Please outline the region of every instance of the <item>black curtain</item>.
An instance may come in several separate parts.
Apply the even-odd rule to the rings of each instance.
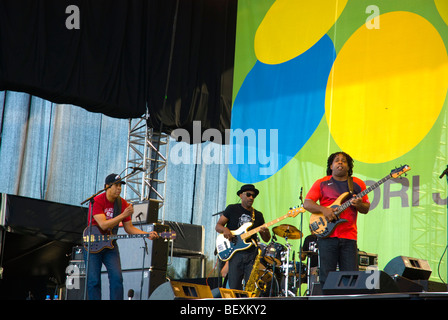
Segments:
[[[214,127],[222,132],[230,126],[234,50],[236,23],[237,0],[27,0],[0,0],[0,90],[11,90],[27,92],[56,103],[66,103],[80,106],[88,110],[119,118],[137,118],[149,112],[149,125],[158,130],[169,133],[176,128],[184,128],[191,131],[193,120],[201,121],[202,130]],[[67,28],[66,21],[73,18],[73,12],[65,10],[72,4],[79,9],[79,29]]]

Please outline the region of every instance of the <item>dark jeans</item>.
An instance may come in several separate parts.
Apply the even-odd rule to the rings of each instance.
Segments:
[[[243,289],[242,283],[243,279],[247,282],[249,278],[253,268],[253,264],[258,252],[252,247],[246,250],[236,252],[233,257],[229,260],[229,264],[228,279],[229,288],[239,290]]]
[[[340,271],[358,271],[357,250],[357,244],[356,240],[352,240],[339,238],[325,238],[323,239],[318,239],[318,244],[320,263],[319,277],[322,285],[324,284],[330,271],[336,271],[338,265]]]
[[[110,294],[110,300],[123,300],[124,296],[123,281],[119,251],[117,245],[112,249],[106,248],[97,253],[91,253],[89,256],[89,265],[87,281],[88,297],[89,300],[101,300],[101,271],[103,262],[108,273]],[[84,258],[87,259],[87,251],[84,249]]]

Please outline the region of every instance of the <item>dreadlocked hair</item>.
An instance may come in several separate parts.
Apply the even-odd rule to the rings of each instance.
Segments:
[[[330,155],[327,160],[327,172],[326,170],[327,175],[332,175],[332,173],[331,166],[336,156],[340,154],[344,155],[347,161],[349,167],[348,174],[350,176],[352,176],[353,172],[354,162],[351,156],[344,152],[339,151],[341,152],[336,152]]]

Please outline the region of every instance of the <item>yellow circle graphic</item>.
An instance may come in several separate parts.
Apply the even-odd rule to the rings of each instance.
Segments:
[[[318,1],[302,0],[276,0],[267,13],[257,30],[254,41],[254,48],[257,59],[262,62],[268,64],[276,64],[285,62],[298,56],[310,48],[321,39],[334,24],[346,6],[347,0],[333,1],[335,0],[322,0]]]
[[[379,16],[379,29],[370,29],[364,24],[349,38],[337,56],[328,80],[326,95],[326,117],[332,136],[339,147],[358,160],[368,163],[380,163],[395,159],[410,151],[423,139],[433,126],[443,106],[447,94],[448,84],[448,62],[447,51],[437,30],[424,18],[416,14],[408,12],[392,12]]]
[[[448,1],[444,0],[436,0],[434,1],[437,9],[440,15],[446,24],[448,25]]]

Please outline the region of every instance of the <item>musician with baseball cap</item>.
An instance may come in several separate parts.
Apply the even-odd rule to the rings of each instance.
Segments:
[[[93,204],[89,209],[89,224],[100,229],[101,233],[106,234],[116,234],[120,223],[124,228],[125,232],[129,234],[147,234],[147,233],[135,227],[132,222],[132,215],[134,211],[133,205],[129,203],[124,199],[120,197],[122,186],[125,183],[118,174],[112,173],[105,178],[105,191],[93,198]],[[123,300],[124,296],[123,281],[119,251],[115,240],[112,248],[105,247],[98,252],[90,252],[89,257],[89,265],[87,278],[88,300],[101,300],[101,272],[102,264],[104,264],[108,272],[111,300]],[[149,233],[148,238],[152,240],[157,238],[158,234],[153,231]],[[85,256],[87,260],[87,252]]]

